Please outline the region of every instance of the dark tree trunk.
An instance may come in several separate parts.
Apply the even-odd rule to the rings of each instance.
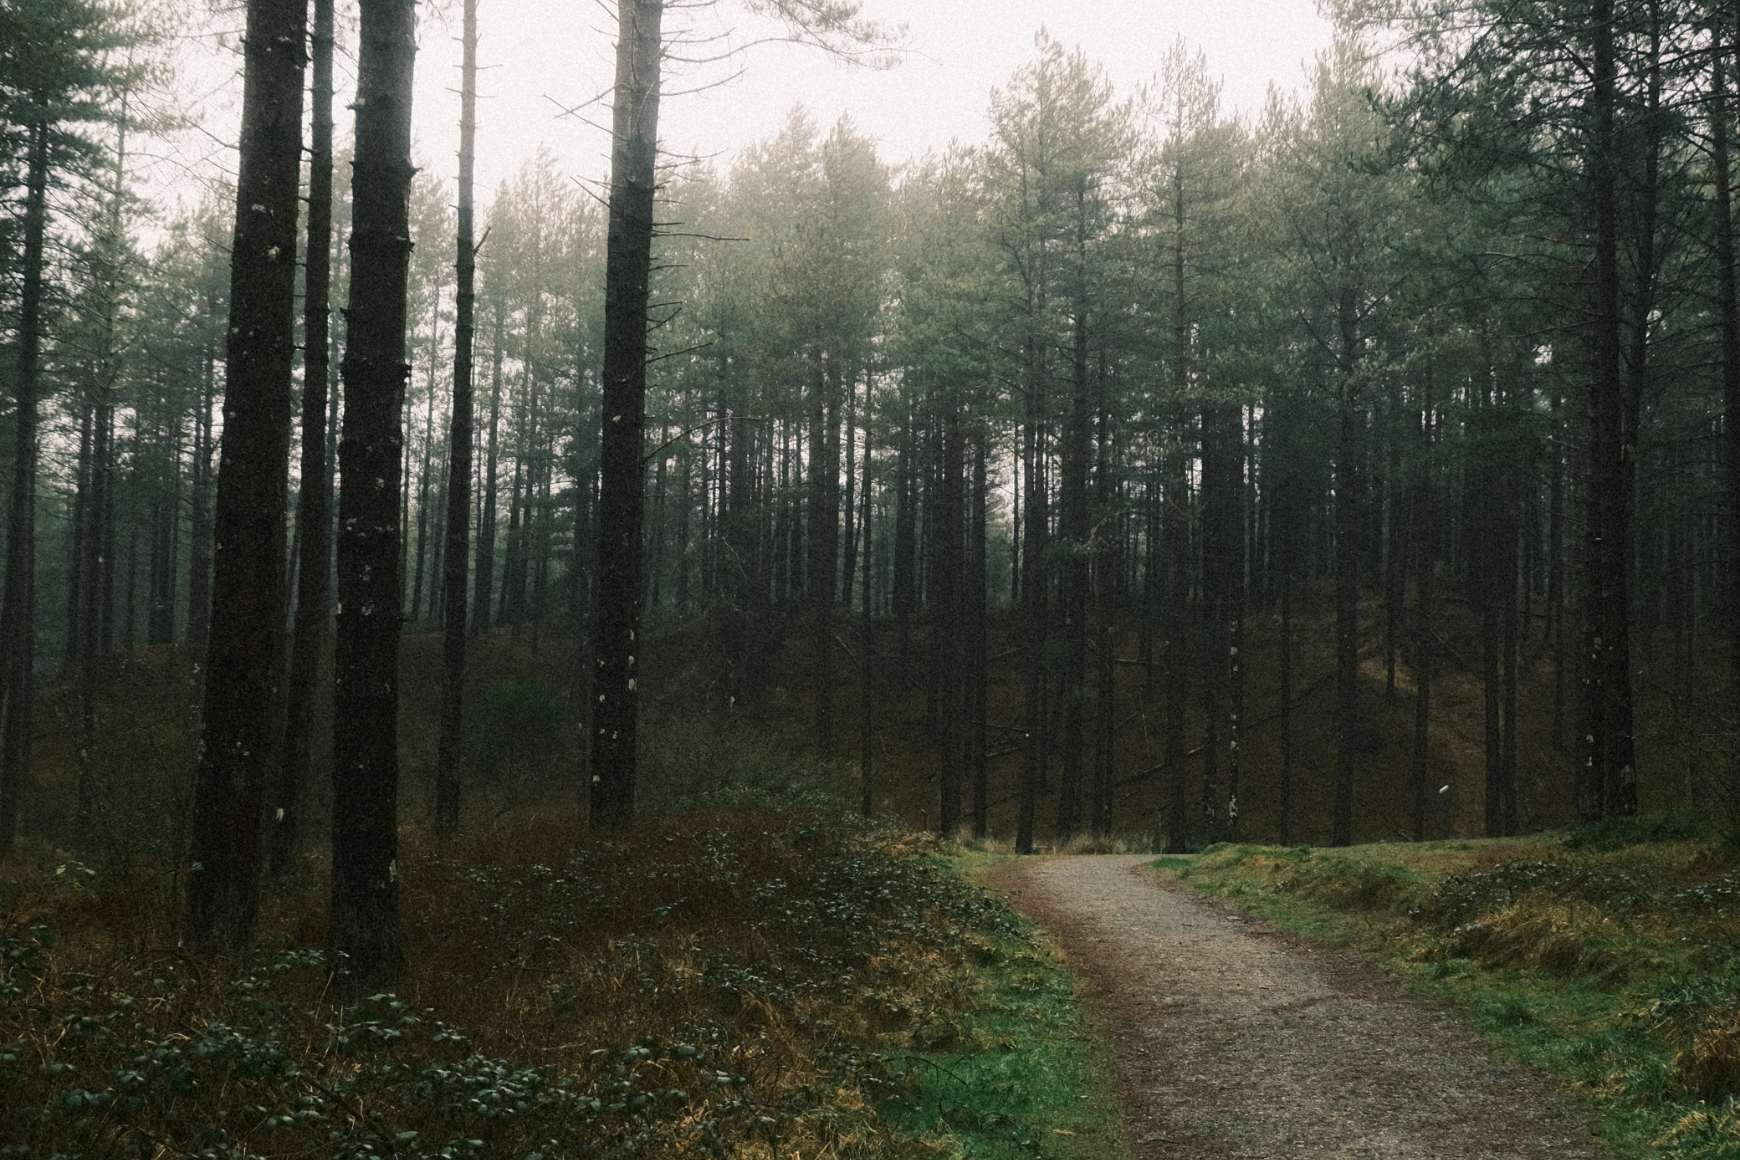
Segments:
[[[972,786],[972,833],[980,841],[988,836],[988,748],[987,725],[988,691],[987,634],[987,430],[983,417],[976,422],[974,450],[974,478],[971,502],[966,607],[969,620],[965,669],[968,686],[967,705],[968,723],[968,772]]]
[[[599,528],[600,564],[590,791],[591,824],[609,829],[625,825],[633,814],[638,716],[637,654],[641,611],[642,441],[645,405],[648,286],[653,228],[663,0],[620,0],[607,255]]]
[[[1358,400],[1355,366],[1359,348],[1352,291],[1344,291],[1338,308],[1342,363],[1339,375],[1338,439],[1335,467],[1335,523],[1336,683],[1337,687],[1336,742],[1337,757],[1331,843],[1340,847],[1352,844],[1354,768],[1358,721],[1358,605],[1362,540],[1362,475],[1359,462],[1365,427]]]
[[[936,518],[939,558],[937,562],[937,608],[939,612],[935,671],[940,701],[939,804],[939,833],[945,838],[951,837],[960,824],[962,778],[966,754],[965,648],[966,644],[966,566],[964,549],[965,469],[964,439],[958,407],[950,407],[944,421],[941,483]]]
[[[836,591],[836,568],[838,556],[838,439],[836,373],[819,358],[813,370],[810,427],[810,454],[808,530],[809,534],[809,589],[816,671],[814,683],[814,738],[818,757],[825,760],[832,750],[833,682],[832,618]]]
[[[1410,780],[1412,795],[1412,840],[1425,841],[1430,794],[1429,779],[1432,654],[1431,624],[1434,608],[1436,568],[1436,516],[1434,496],[1434,428],[1433,367],[1427,364],[1424,380],[1425,391],[1419,427],[1422,452],[1412,503],[1414,529],[1410,539],[1413,548],[1416,595],[1413,660],[1416,687],[1413,741],[1410,764]]]
[[[848,616],[854,599],[854,579],[857,548],[858,497],[856,487],[857,419],[858,414],[855,376],[845,379],[844,468],[843,525],[840,604]]]
[[[1111,545],[1105,541],[1114,518],[1114,486],[1111,469],[1111,416],[1106,395],[1108,379],[1103,355],[1099,375],[1099,433],[1096,468],[1098,525],[1093,534],[1093,558],[1097,627],[1096,722],[1090,823],[1094,837],[1105,840],[1112,833],[1115,780],[1115,736],[1116,558]]]
[[[477,0],[463,0],[462,75],[458,198],[456,328],[444,557],[444,593],[443,680],[436,768],[436,829],[444,835],[458,831],[461,792],[460,761],[467,622],[466,586],[469,546],[474,399],[473,361],[476,255],[473,196],[475,145]],[[575,560],[580,559],[581,543],[578,534],[574,546]],[[576,505],[583,508],[583,500],[576,486]]]
[[[1022,642],[1027,671],[1024,717],[1023,763],[1017,824],[1016,853],[1032,854],[1037,799],[1044,781],[1048,752],[1045,712],[1046,694],[1044,659],[1048,625],[1045,554],[1049,535],[1049,507],[1041,461],[1045,453],[1046,378],[1047,370],[1038,337],[1029,337],[1027,407],[1023,436],[1025,505],[1022,565]]]
[[[98,670],[102,597],[102,547],[108,536],[107,519],[113,415],[107,383],[98,385],[101,396],[95,410],[89,471],[90,489],[79,570],[82,576],[77,638],[79,678],[80,737],[78,759],[76,842],[81,851],[90,851],[93,836],[95,785],[94,755],[98,729]]]
[[[81,619],[84,607],[83,590],[90,580],[86,567],[86,540],[90,516],[91,486],[92,429],[95,419],[95,396],[97,392],[93,384],[89,397],[80,403],[80,432],[75,471],[75,491],[71,516],[71,546],[66,615],[67,627],[64,667],[69,672],[76,670],[82,653],[80,639],[82,630]]]
[[[274,876],[288,872],[301,839],[303,806],[312,764],[314,710],[323,646],[330,615],[331,530],[330,523],[330,474],[327,459],[327,412],[330,369],[330,317],[334,19],[334,0],[313,0],[311,149],[306,267],[304,383],[302,405],[301,486],[298,501],[298,579],[282,758],[269,797],[268,867]]]
[[[208,645],[212,592],[212,528],[211,519],[212,479],[211,458],[213,439],[212,413],[216,397],[215,352],[208,346],[204,353],[202,401],[195,423],[195,435],[190,494],[189,540],[190,544],[187,633],[188,644],[197,651]],[[105,573],[113,575],[113,552],[104,550],[108,563]],[[209,314],[214,306],[208,294],[204,305]],[[101,651],[109,651],[106,630]],[[105,604],[104,622],[110,620]]]
[[[342,369],[345,385],[338,551],[339,612],[337,626],[334,721],[332,875],[329,944],[335,969],[350,970],[355,987],[371,987],[396,980],[404,971],[397,865],[398,719],[398,664],[402,583],[399,547],[404,400],[409,372],[405,348],[409,244],[410,126],[415,40],[414,0],[362,0],[347,347]]]
[[[420,622],[422,613],[426,560],[428,556],[429,505],[436,387],[435,379],[439,348],[439,294],[433,311],[434,327],[429,350],[429,395],[426,405],[424,444],[417,485],[416,545],[409,622],[414,625]],[[429,607],[433,616],[433,598]]]
[[[290,434],[299,179],[307,6],[304,0],[250,0],[247,19],[245,83],[231,276],[229,339],[223,429],[214,524],[214,598],[206,663],[202,740],[195,784],[187,913],[190,932],[198,944],[238,949],[252,942],[258,911],[263,796],[278,747],[274,734],[283,668],[286,485]]]
[[[1091,440],[1088,323],[1085,309],[1078,304],[1073,321],[1073,338],[1070,415],[1063,455],[1060,533],[1067,550],[1061,580],[1067,668],[1064,681],[1063,751],[1056,820],[1056,839],[1061,845],[1078,835],[1081,825],[1087,686],[1088,613],[1091,584],[1088,480]]]
[[[27,131],[26,197],[23,248],[23,272],[19,314],[13,473],[8,519],[5,588],[0,598],[0,858],[11,854],[17,829],[23,787],[29,778],[34,725],[33,646],[35,500],[36,492],[38,407],[49,154],[47,121],[35,121]]]
[[[483,500],[478,525],[471,633],[475,635],[487,633],[491,626],[497,511],[498,448],[505,320],[503,305],[498,299],[495,304],[495,319],[492,355],[492,393],[483,488]]]
[[[1727,707],[1730,730],[1740,728],[1740,292],[1737,287],[1730,138],[1731,106],[1728,77],[1729,54],[1734,51],[1735,23],[1733,13],[1727,4],[1718,6],[1711,45],[1713,102],[1709,113],[1715,186],[1715,233],[1717,268],[1717,302],[1721,349],[1724,417],[1725,483],[1728,505],[1728,604],[1729,663]],[[1740,820],[1740,745],[1731,743],[1728,759],[1728,806],[1731,820]]]
[[[1595,125],[1589,167],[1594,228],[1594,267],[1589,455],[1585,549],[1582,740],[1577,796],[1578,816],[1584,820],[1636,813],[1637,791],[1630,677],[1628,577],[1629,502],[1625,453],[1619,278],[1617,71],[1615,59],[1613,0],[1595,0],[1592,6],[1593,53],[1591,106]]]
[[[874,607],[872,580],[873,556],[872,527],[872,461],[870,428],[866,423],[861,493],[860,524],[862,530],[861,631],[859,810],[865,818],[873,814],[874,772]],[[866,399],[868,412],[869,384],[867,380]]]

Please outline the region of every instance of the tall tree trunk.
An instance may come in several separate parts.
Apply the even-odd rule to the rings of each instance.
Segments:
[[[497,510],[498,450],[505,314],[503,304],[498,298],[495,303],[495,316],[492,351],[492,392],[481,510],[478,524],[471,633],[475,635],[487,633],[491,626]]]
[[[1740,729],[1740,292],[1737,287],[1730,135],[1731,105],[1728,76],[1729,55],[1734,51],[1737,30],[1734,11],[1729,4],[1718,5],[1711,44],[1713,101],[1709,112],[1715,187],[1715,233],[1717,268],[1717,303],[1721,349],[1724,417],[1725,482],[1728,504],[1728,601],[1729,663],[1727,709],[1730,730]],[[1728,801],[1730,821],[1740,821],[1740,744],[1731,744],[1728,756]]]
[[[95,419],[96,386],[93,382],[79,406],[80,432],[75,471],[75,491],[71,516],[71,547],[67,588],[67,629],[64,668],[70,672],[76,670],[82,651],[80,644],[82,614],[84,605],[83,589],[91,581],[85,569],[86,559],[85,544],[90,516],[92,430]]]
[[[969,540],[967,608],[969,616],[966,669],[968,685],[968,771],[972,786],[972,833],[977,840],[988,837],[988,744],[987,537],[988,473],[987,423],[982,414],[975,423],[974,454],[974,475]]]
[[[1410,780],[1412,795],[1412,840],[1425,841],[1429,800],[1431,683],[1433,662],[1431,628],[1435,596],[1437,532],[1434,492],[1434,368],[1429,362],[1424,373],[1424,395],[1419,425],[1422,452],[1413,493],[1413,532],[1410,538],[1413,549],[1416,590],[1413,661],[1416,688],[1413,740],[1410,763]]]
[[[1022,641],[1028,675],[1023,715],[1025,735],[1016,842],[1017,854],[1032,854],[1037,797],[1044,782],[1048,750],[1045,714],[1046,690],[1044,659],[1048,625],[1047,608],[1047,574],[1044,560],[1049,534],[1049,507],[1041,461],[1045,454],[1046,376],[1044,349],[1037,334],[1028,338],[1027,414],[1023,434],[1025,504],[1022,566]]]
[[[77,848],[88,852],[93,838],[95,783],[94,757],[98,725],[98,672],[103,568],[102,547],[108,536],[107,519],[111,451],[112,407],[109,382],[102,382],[99,386],[100,397],[95,410],[87,523],[82,545],[79,629],[77,638],[80,685],[80,737],[78,757]],[[117,181],[117,202],[121,187]]]
[[[421,619],[425,566],[428,553],[429,507],[437,370],[439,351],[439,292],[432,313],[432,334],[429,350],[428,369],[428,387],[422,457],[417,484],[416,549],[409,622],[416,625]],[[431,615],[433,615],[433,599],[431,599]]]
[[[462,35],[462,78],[458,191],[456,327],[444,556],[444,593],[443,679],[435,783],[435,819],[438,833],[455,834],[459,826],[461,787],[462,704],[466,659],[467,606],[466,588],[469,548],[474,398],[473,361],[476,257],[473,193],[475,157],[476,97],[477,0],[463,0]],[[583,511],[584,501],[577,480],[575,505]],[[573,548],[576,561],[583,550],[578,533]]]
[[[663,0],[620,0],[607,254],[599,530],[600,564],[590,792],[591,824],[608,829],[626,824],[633,814],[638,717],[637,638],[641,618],[642,434],[645,410],[647,305],[653,227]]]
[[[342,365],[346,393],[338,549],[339,612],[337,625],[334,723],[332,873],[329,943],[335,965],[351,970],[355,985],[367,988],[397,979],[405,967],[399,911],[397,852],[399,610],[402,590],[398,548],[402,533],[399,509],[403,406],[409,372],[405,347],[409,250],[410,123],[415,41],[414,0],[362,0],[353,197],[352,261],[347,350]]]
[[[1184,446],[1188,425],[1191,355],[1186,289],[1185,234],[1186,212],[1183,167],[1174,169],[1173,303],[1172,414],[1175,420],[1170,445],[1164,456],[1166,475],[1162,499],[1161,531],[1168,555],[1170,583],[1167,604],[1167,681],[1163,762],[1169,784],[1167,812],[1167,850],[1182,854],[1188,845],[1188,823],[1185,720],[1190,650],[1189,623],[1188,481]]]
[[[78,606],[69,620],[69,636],[79,677],[79,745],[77,757],[77,801],[74,844],[79,853],[91,851],[95,824],[95,750],[98,726],[97,705],[103,558],[101,553],[106,539],[113,400],[117,366],[116,322],[119,309],[119,277],[125,242],[124,215],[127,124],[124,102],[113,169],[107,229],[100,251],[105,274],[99,350],[82,428],[80,466],[81,492],[76,510],[74,576],[69,588]]]
[[[815,741],[817,755],[824,760],[832,752],[833,682],[832,617],[836,591],[839,477],[837,455],[838,424],[836,372],[818,357],[813,369],[810,432],[811,469],[809,475],[809,588],[816,672],[814,683]]]
[[[211,607],[212,541],[211,511],[212,483],[211,457],[213,444],[212,413],[216,397],[215,352],[208,342],[203,354],[203,378],[200,410],[196,418],[190,501],[189,534],[190,547],[187,628],[188,644],[197,652],[208,645]],[[113,553],[105,548],[106,576],[113,576]],[[204,298],[205,311],[209,314],[215,307],[208,293]],[[108,653],[108,636],[105,628],[102,651]],[[104,624],[110,620],[105,600]]]
[[[844,474],[842,561],[840,569],[841,582],[840,603],[848,616],[854,599],[854,577],[857,547],[857,514],[858,498],[855,485],[856,481],[857,424],[858,408],[856,390],[856,374],[844,379],[845,393],[844,440],[845,453]]]
[[[1341,347],[1338,435],[1335,469],[1335,566],[1337,712],[1336,717],[1336,769],[1331,843],[1340,847],[1352,844],[1354,769],[1358,715],[1358,600],[1362,551],[1361,520],[1362,476],[1359,457],[1365,428],[1359,406],[1355,365],[1360,348],[1352,290],[1343,290],[1338,308]]]
[[[861,631],[859,810],[863,817],[872,816],[874,805],[874,627],[872,514],[872,464],[870,427],[866,423],[861,492],[860,525],[862,530]],[[866,379],[866,411],[869,411],[870,381]]]
[[[258,912],[262,800],[278,747],[275,732],[283,653],[286,489],[288,470],[302,105],[307,7],[305,0],[249,0],[247,20],[246,66],[231,275],[229,340],[222,441],[214,523],[214,599],[206,664],[202,739],[195,783],[187,911],[189,930],[197,943],[239,949],[252,943]]]
[[[1620,308],[1617,89],[1613,0],[1594,0],[1592,8],[1594,137],[1589,168],[1594,229],[1594,299],[1590,393],[1590,449],[1585,546],[1585,616],[1582,647],[1584,659],[1582,753],[1578,766],[1577,809],[1582,820],[1635,812],[1637,792],[1630,675],[1628,576],[1628,502],[1625,451]]]
[[[965,654],[967,630],[965,536],[964,436],[958,407],[950,407],[944,421],[941,482],[936,520],[939,543],[937,606],[941,618],[937,635],[936,677],[939,685],[941,721],[939,763],[939,833],[946,838],[953,836],[960,823],[962,776],[966,762],[966,706]]]
[[[1091,458],[1091,408],[1087,309],[1079,303],[1074,313],[1070,412],[1062,468],[1061,537],[1068,548],[1062,576],[1063,617],[1067,666],[1064,683],[1063,751],[1056,821],[1056,839],[1061,845],[1078,835],[1080,828],[1086,739],[1088,614],[1091,583],[1088,477]]]
[[[23,247],[23,274],[19,316],[13,475],[8,517],[5,589],[0,598],[0,747],[0,858],[10,854],[16,835],[23,787],[30,777],[31,747],[34,730],[33,620],[34,592],[34,549],[38,411],[47,187],[49,163],[48,124],[35,120],[27,130],[26,198]]]
[[[305,281],[305,339],[300,486],[297,519],[299,538],[298,580],[282,758],[269,797],[268,867],[276,876],[289,871],[302,836],[304,803],[312,765],[314,711],[323,646],[330,617],[331,542],[327,415],[330,374],[330,297],[332,236],[333,60],[335,25],[334,0],[313,0],[311,150]]]
[[[1102,354],[1099,372],[1099,432],[1096,467],[1098,525],[1092,536],[1097,631],[1096,722],[1095,754],[1091,803],[1091,828],[1095,838],[1106,839],[1112,833],[1115,781],[1115,731],[1116,561],[1111,545],[1104,541],[1114,518],[1114,486],[1111,469],[1111,415],[1108,402],[1105,359]]]

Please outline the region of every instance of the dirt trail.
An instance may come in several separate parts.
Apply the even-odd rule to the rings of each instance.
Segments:
[[[1381,974],[1349,955],[1314,947],[1145,868],[1149,856],[1090,856],[1024,861],[1000,881],[1017,908],[1041,921],[1061,942],[1113,1036],[1129,1138],[1137,1157],[1371,1157],[1446,1160],[1602,1157],[1584,1122],[1549,1082],[1489,1058],[1476,1037],[1440,1007],[1399,996]]]

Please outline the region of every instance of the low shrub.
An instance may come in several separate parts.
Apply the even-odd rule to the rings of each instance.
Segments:
[[[1718,819],[1708,810],[1690,807],[1675,811],[1644,815],[1614,816],[1576,826],[1565,835],[1561,843],[1567,849],[1609,852],[1644,844],[1702,840],[1717,833]]]

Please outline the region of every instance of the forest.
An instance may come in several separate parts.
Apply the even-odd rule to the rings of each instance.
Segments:
[[[463,135],[483,132],[464,86],[458,195],[418,170],[407,127],[414,3],[250,0],[238,170],[191,209],[170,210],[133,184],[133,153],[174,79],[157,68],[174,21],[121,0],[10,0],[0,12],[0,320],[0,509],[7,513],[0,625],[0,854],[38,843],[162,871],[196,931],[231,946],[251,939],[260,886],[331,830],[334,942],[377,977],[394,976],[398,826],[457,832],[504,794],[502,766],[603,830],[625,825],[676,765],[663,736],[780,737],[854,803],[945,834],[999,835],[1021,850],[1141,832],[1177,852],[1236,835],[1285,845],[1512,834],[1650,810],[1740,810],[1740,320],[1731,147],[1740,11],[1692,0],[1344,0],[1307,92],[1244,118],[1222,108],[1216,65],[1181,40],[1138,91],[1116,92],[1093,60],[1046,34],[988,102],[984,139],[893,167],[849,118],[820,126],[805,111],[724,164],[659,151],[660,0],[620,0],[612,176],[602,196],[548,152],[474,196]],[[872,8],[811,0],[745,0],[828,52],[898,51]],[[334,54],[357,79],[354,127],[334,119]]]

